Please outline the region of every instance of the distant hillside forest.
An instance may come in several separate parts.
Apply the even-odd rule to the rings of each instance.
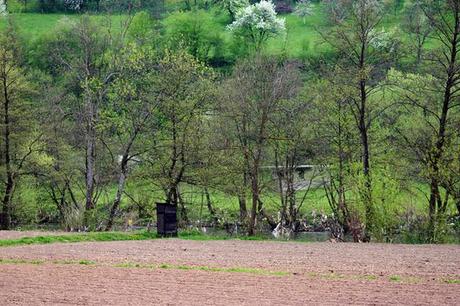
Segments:
[[[328,230],[336,240],[430,243],[460,242],[460,0],[325,0],[321,1],[169,0],[0,0],[0,228],[57,227],[74,231],[102,231],[155,224],[155,202],[177,206],[181,228],[236,228],[250,236],[273,230],[286,238],[299,231]]]

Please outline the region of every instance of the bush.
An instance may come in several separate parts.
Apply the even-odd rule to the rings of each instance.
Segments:
[[[202,10],[188,12],[176,12],[167,17],[163,22],[166,29],[166,40],[172,49],[183,47],[193,56],[201,61],[209,63],[221,61],[223,56],[224,42],[220,34],[217,30],[220,26],[210,14]]]
[[[279,14],[285,14],[292,13],[293,11],[292,7],[286,2],[277,2],[275,7],[275,11]]]

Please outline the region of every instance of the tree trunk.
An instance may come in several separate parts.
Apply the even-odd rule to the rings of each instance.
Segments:
[[[3,153],[4,157],[6,180],[4,184],[5,188],[4,195],[2,202],[1,223],[0,225],[3,230],[9,229],[11,225],[11,203],[12,195],[14,187],[14,175],[12,169],[12,165],[10,147],[10,117],[9,113],[10,109],[10,103],[11,103],[8,91],[8,85],[6,71],[4,71],[2,77],[3,94],[4,98],[4,116],[3,120],[4,128],[3,133],[4,149]]]
[[[252,236],[253,235],[255,234],[255,229],[258,209],[259,199],[259,193],[258,174],[259,176],[258,162],[255,162],[251,176],[251,184],[252,198],[252,202],[251,213],[249,222],[248,235]]]
[[[363,126],[362,125],[363,129],[360,128],[361,137],[363,154],[362,159],[365,189],[363,192],[363,199],[365,207],[366,221],[366,231],[372,231],[374,218],[374,211],[372,199],[372,184],[371,182],[369,148],[367,127]]]
[[[204,189],[206,200],[207,208],[214,223],[215,224],[217,225],[218,221],[218,219],[216,216],[216,214],[214,208],[212,207],[212,203],[209,192],[206,186]]]
[[[287,154],[285,164],[285,169],[286,191],[286,197],[285,199],[286,205],[289,204],[288,215],[288,220],[287,225],[290,229],[294,229],[294,226],[297,221],[298,208],[297,205],[295,185],[295,171],[296,167],[295,162],[296,158],[295,158],[297,154],[296,149],[292,149]]]
[[[184,202],[180,192],[179,186],[176,186],[176,201],[179,206],[180,206],[180,210],[181,220],[188,224],[189,221],[188,216],[187,209]]]
[[[95,176],[95,150],[96,130],[95,126],[96,116],[96,110],[93,101],[88,101],[87,103],[88,111],[87,116],[88,116],[86,136],[86,206],[85,204],[86,211],[91,211],[94,207],[93,196],[94,192]]]
[[[112,230],[114,219],[120,205],[125,186],[126,176],[127,178],[127,172],[128,156],[124,155],[121,162],[120,172],[118,182],[118,186],[116,195],[111,208],[106,228],[106,232]]]
[[[361,137],[362,153],[362,163],[365,182],[365,189],[363,193],[363,199],[365,207],[366,221],[366,231],[371,233],[373,226],[374,212],[372,200],[372,188],[370,168],[370,156],[368,132],[368,127],[367,118],[368,114],[367,105],[367,82],[365,78],[362,78],[359,83],[360,101],[358,112],[359,112],[359,123],[358,129]],[[366,63],[367,35],[362,37],[366,37],[362,42],[359,64],[360,73],[365,73]]]
[[[7,180],[5,184],[5,192],[2,204],[1,224],[0,225],[2,230],[9,230],[11,226],[11,201],[13,193],[14,187],[14,181],[13,177],[9,174],[7,176]]]
[[[455,25],[451,32],[453,36],[450,40],[450,56],[447,68],[447,77],[444,89],[444,93],[441,114],[439,118],[439,127],[433,154],[431,158],[430,173],[430,195],[429,206],[430,228],[434,231],[438,216],[438,211],[444,207],[441,198],[439,188],[439,171],[440,163],[445,151],[446,131],[448,120],[448,115],[453,97],[452,91],[458,78],[457,52],[458,54],[457,46],[459,42],[460,26],[460,12],[457,6],[454,13],[455,17]]]
[[[246,194],[247,193],[243,192],[242,193],[238,195],[239,208],[240,214],[240,222],[245,222],[245,221],[247,217],[247,211],[246,198]]]
[[[342,227],[348,228],[350,221],[348,209],[346,201],[345,188],[344,180],[345,178],[344,169],[345,157],[345,153],[343,144],[342,140],[343,132],[342,130],[341,117],[338,128],[339,133],[338,144],[338,157],[339,161],[338,178],[338,186],[337,190],[338,194],[338,208],[342,215],[342,221],[341,219]],[[339,106],[341,111],[341,104],[340,106]],[[340,220],[340,216],[339,217]]]
[[[460,217],[460,196],[457,196],[455,199],[455,201],[457,209],[458,214]]]
[[[280,219],[281,224],[285,225],[287,218],[287,203],[284,192],[283,187],[283,181],[284,169],[280,169],[279,162],[280,164],[279,159],[278,148],[276,145],[275,150],[275,168],[276,174],[278,181],[278,186],[280,198],[281,207],[280,212]]]
[[[240,218],[240,222],[244,223],[246,220],[248,214],[247,212],[246,193],[246,188],[248,184],[248,177],[246,169],[243,174],[243,186],[242,191],[239,192],[238,197],[239,204]]]
[[[106,231],[110,231],[112,228],[114,219],[120,204],[124,190],[127,177],[128,173],[128,169],[129,155],[132,147],[136,139],[139,132],[139,129],[136,128],[130,138],[123,153],[122,158],[120,164],[120,171],[118,181],[118,187],[116,195],[112,205],[107,225],[106,227]]]

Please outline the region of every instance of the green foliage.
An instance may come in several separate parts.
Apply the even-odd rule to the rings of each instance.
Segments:
[[[229,13],[232,20],[233,21],[234,20],[237,13],[241,10],[250,5],[249,1],[247,0],[218,0],[218,1],[225,10]]]
[[[274,62],[285,62],[301,71],[304,90],[300,96],[293,88],[288,99],[276,99],[277,105],[269,115],[267,134],[260,138],[264,145],[260,167],[273,166],[274,160],[321,165],[318,177],[310,191],[298,190],[292,200],[302,202],[296,216],[309,225],[320,225],[310,217],[320,212],[335,219],[349,232],[364,232],[366,222],[373,240],[395,242],[454,242],[459,232],[460,190],[459,113],[457,103],[449,108],[442,154],[435,167],[428,162],[435,153],[445,82],[445,69],[434,61],[425,61],[426,57],[446,61],[444,43],[437,41],[436,20],[450,22],[454,19],[429,16],[439,9],[447,16],[453,11],[441,0],[430,6],[411,1],[304,1],[297,3],[295,13],[278,18],[270,1],[251,4],[245,0],[199,1],[165,1],[164,7],[155,1],[88,1],[80,8],[64,6],[63,1],[10,1],[8,5],[17,26],[13,32],[9,18],[0,17],[0,30],[15,39],[2,41],[0,48],[12,47],[6,57],[15,63],[12,76],[18,77],[17,102],[12,113],[15,160],[32,150],[16,182],[11,213],[15,225],[61,224],[65,229],[103,229],[116,195],[121,194],[120,202],[113,214],[117,225],[144,225],[155,220],[154,202],[167,200],[178,204],[181,216],[202,226],[213,223],[228,225],[240,221],[240,201],[250,202],[249,186],[242,186],[244,159],[237,148],[244,140],[254,145],[256,116],[264,105],[252,102],[273,100],[262,89],[265,75],[278,75],[279,70],[255,77],[256,73],[240,74],[237,81],[229,85],[227,72],[249,70],[250,61],[239,61],[256,49],[265,55],[280,55]],[[281,199],[274,173],[262,172],[260,190],[265,215],[258,220],[262,228],[269,217],[273,223],[281,222],[286,196]],[[89,124],[95,127],[95,209],[85,212],[85,164]],[[361,141],[357,126],[361,81],[365,81],[368,95],[364,115],[367,125],[371,160],[370,183],[363,173]],[[365,31],[365,63],[359,67],[356,55],[360,53],[359,17],[378,24]],[[438,182],[442,203],[433,215],[426,204],[431,192],[427,183]],[[250,119],[237,128],[252,130],[246,139],[239,139],[233,118],[242,114],[242,109]],[[121,158],[124,152],[128,160],[124,174],[126,189],[120,189]],[[123,15],[98,14],[79,16],[80,12],[119,12]],[[27,14],[31,11],[67,12],[63,14]],[[88,105],[96,106],[97,110],[88,120]],[[219,76],[205,65],[222,68]],[[269,87],[277,95],[279,82]],[[196,232],[188,236],[208,240]],[[231,105],[237,106],[223,114],[222,109]],[[224,94],[216,96],[216,89],[221,87]],[[132,146],[127,145],[135,133]]]
[[[62,243],[87,242],[98,241],[114,241],[137,240],[145,240],[152,239],[156,238],[156,234],[150,232],[142,231],[137,232],[98,232],[78,234],[74,234],[50,236],[27,237],[18,239],[0,240],[0,247],[16,246],[21,245],[39,244]]]
[[[142,43],[154,38],[153,37],[154,33],[154,28],[155,24],[149,13],[142,11],[135,14],[132,20],[128,30],[128,36],[135,41],[141,42]]]
[[[211,63],[220,61],[224,55],[224,43],[221,31],[222,25],[216,19],[216,17],[203,10],[193,10],[195,11],[176,12],[168,16],[163,22],[166,32],[166,39],[171,49],[184,48],[193,56],[203,62]]]

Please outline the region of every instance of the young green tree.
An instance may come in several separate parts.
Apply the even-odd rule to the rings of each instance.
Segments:
[[[67,103],[77,103],[73,94],[64,92],[66,91],[50,77],[41,72],[35,79],[37,83],[36,86],[41,89],[38,97],[43,107],[39,116],[39,122],[43,136],[43,140],[46,154],[50,160],[49,164],[45,167],[41,167],[36,175],[36,179],[41,189],[45,191],[48,196],[45,200],[49,200],[55,204],[57,212],[55,220],[61,223],[65,229],[71,231],[83,229],[82,219],[80,213],[82,210],[80,200],[82,197],[79,186],[79,182],[83,181],[81,170],[81,163],[85,161],[73,145],[73,140],[75,136],[73,128],[73,123],[69,118],[71,115]]]
[[[385,8],[379,0],[357,0],[342,4],[338,12],[334,6],[330,10],[330,18],[333,22],[333,26],[329,33],[322,33],[323,38],[338,51],[339,59],[336,72],[342,75],[338,78],[341,82],[340,86],[349,94],[349,108],[353,115],[360,139],[362,172],[364,176],[365,184],[361,192],[362,200],[366,208],[366,230],[372,233],[373,227],[374,209],[372,195],[371,150],[370,132],[372,124],[381,112],[384,105],[379,97],[382,87],[381,81],[384,77],[388,68],[397,58],[397,45],[389,33],[382,30],[380,24],[385,14]]]
[[[411,49],[415,51],[415,63],[417,68],[421,63],[425,45],[429,36],[433,30],[433,26],[428,18],[425,14],[423,4],[421,0],[417,0],[412,3],[406,7],[404,19],[403,23],[403,27],[409,34],[411,38]]]
[[[166,50],[165,54],[158,64],[152,83],[159,107],[159,124],[158,139],[153,153],[149,156],[148,161],[152,166],[152,172],[151,176],[160,186],[164,193],[164,200],[171,205],[180,206],[182,220],[187,221],[186,209],[181,197],[180,187],[181,183],[186,182],[188,171],[196,161],[196,151],[201,150],[199,143],[194,140],[199,137],[202,126],[202,121],[205,115],[212,96],[210,94],[214,77],[213,72],[194,58],[184,50],[173,52]]]
[[[355,243],[363,240],[362,222],[357,207],[353,206],[354,201],[353,196],[350,192],[351,188],[349,177],[353,176],[352,166],[360,160],[359,140],[353,115],[349,110],[349,94],[346,89],[336,85],[337,77],[330,80],[320,81],[312,87],[314,93],[313,104],[310,119],[317,128],[314,131],[318,142],[316,147],[317,163],[326,165],[325,170],[324,188],[328,202],[333,212],[335,217],[342,227],[345,234],[352,234]],[[331,75],[339,75],[332,70]]]
[[[111,230],[123,196],[130,168],[135,161],[143,157],[144,153],[152,149],[151,144],[147,139],[155,137],[153,131],[157,128],[154,116],[157,111],[157,102],[152,85],[155,62],[155,54],[151,48],[132,44],[128,44],[122,51],[119,58],[111,64],[118,67],[118,78],[110,85],[108,96],[108,105],[101,114],[101,121],[102,129],[108,134],[107,138],[114,144],[114,151],[117,155],[115,162],[118,168],[117,191],[110,208],[109,216],[105,230]]]
[[[433,38],[438,42],[435,48],[428,51],[427,59],[423,66],[423,73],[417,74],[403,74],[394,70],[391,75],[394,84],[399,85],[402,106],[405,111],[400,121],[400,133],[406,144],[412,150],[414,158],[422,165],[422,176],[428,181],[429,189],[428,202],[429,206],[430,239],[435,242],[438,238],[438,228],[442,226],[453,190],[450,186],[456,186],[457,179],[456,164],[459,140],[457,127],[460,114],[459,91],[460,81],[459,58],[458,51],[460,47],[460,1],[456,0],[446,1],[429,1],[424,8],[425,15],[433,26]],[[413,124],[406,121],[410,117]]]
[[[213,17],[203,10],[195,10],[190,12],[175,12],[169,15],[163,22],[165,26],[166,38],[167,39],[171,49],[186,48],[189,52],[192,55],[199,60],[208,63],[215,57],[220,55],[223,41],[219,33],[215,29],[220,25],[216,23]]]
[[[98,156],[98,152],[102,154],[105,147],[99,134],[98,127],[101,109],[104,105],[109,86],[116,78],[118,67],[111,65],[118,55],[118,51],[122,48],[125,42],[126,27],[129,23],[125,24],[119,32],[112,32],[110,25],[106,28],[86,15],[75,21],[62,24],[50,46],[50,51],[55,63],[64,77],[67,86],[79,103],[69,105],[72,111],[74,126],[74,131],[78,136],[75,145],[84,149],[85,160],[84,164],[85,184],[85,207],[87,218],[95,207],[100,194],[97,190],[99,185],[105,177],[102,173],[98,173],[98,167],[104,166],[97,160],[102,160],[102,156]],[[98,151],[98,141],[100,146]]]
[[[0,32],[0,88],[1,144],[1,175],[3,182],[0,218],[0,227],[3,229],[9,229],[11,225],[13,207],[12,207],[14,191],[21,176],[27,174],[28,164],[36,152],[40,149],[40,144],[41,134],[34,129],[33,110],[33,106],[29,100],[32,95],[32,86],[28,79],[28,75],[22,64],[22,58],[20,46],[17,40],[17,35],[12,24],[9,20],[7,28]]]
[[[243,178],[248,179],[242,183],[248,184],[247,188],[251,190],[251,207],[248,225],[248,235],[255,235],[257,216],[264,213],[261,199],[262,183],[261,167],[264,160],[271,135],[270,126],[271,121],[277,116],[276,112],[282,100],[292,98],[297,94],[299,78],[297,71],[294,66],[284,63],[280,64],[277,59],[258,56],[249,60],[241,61],[236,67],[232,75],[225,83],[222,89],[222,94],[220,106],[222,114],[231,122],[227,129],[234,136],[230,139],[241,155],[243,168]]]

